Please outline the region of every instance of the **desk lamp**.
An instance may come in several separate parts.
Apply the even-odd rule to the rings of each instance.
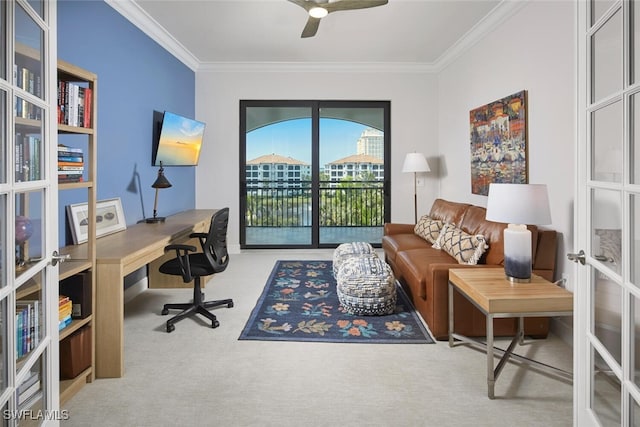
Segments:
[[[413,153],[408,153],[405,158],[403,166],[402,172],[413,172],[414,176],[414,222],[417,223],[417,179],[416,174],[419,172],[429,172],[430,168],[425,158],[424,154],[415,152]]]
[[[530,283],[532,268],[532,254],[531,233],[527,228],[527,224],[536,225],[551,224],[551,219],[548,199],[547,186],[543,184],[504,184],[490,183],[486,214],[486,219],[490,221],[508,223],[508,227],[504,229],[504,267],[506,277],[513,283]]]
[[[145,220],[146,223],[151,223],[164,222],[166,217],[161,217],[157,216],[158,190],[162,188],[168,188],[172,186],[172,185],[167,179],[164,175],[164,169],[160,160],[160,168],[158,172],[158,176],[156,180],[151,187],[155,189],[155,197],[153,213],[153,217]]]

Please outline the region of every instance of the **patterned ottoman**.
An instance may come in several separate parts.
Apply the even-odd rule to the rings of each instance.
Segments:
[[[344,260],[336,276],[338,299],[347,312],[356,315],[382,315],[391,314],[395,311],[397,297],[395,280],[391,268],[375,254],[363,254],[355,255]]]
[[[339,270],[344,261],[356,255],[365,254],[375,254],[374,248],[367,242],[353,242],[349,243],[344,243],[339,245],[335,250],[333,254],[333,273],[336,278]]]

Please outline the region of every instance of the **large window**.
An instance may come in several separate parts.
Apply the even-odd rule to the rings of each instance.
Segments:
[[[333,247],[346,241],[365,241],[380,246],[384,223],[390,219],[389,184],[390,132],[389,128],[390,104],[386,101],[241,101],[240,109],[241,121],[240,155],[241,185],[241,248],[273,247]],[[250,173],[258,167],[260,174]]]

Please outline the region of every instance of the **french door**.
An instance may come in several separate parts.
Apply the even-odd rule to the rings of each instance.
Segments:
[[[59,409],[58,336],[58,268],[52,261],[52,253],[58,248],[57,233],[57,170],[50,166],[56,152],[56,67],[56,1],[35,1],[17,0],[0,2],[0,296],[0,406],[3,416],[3,425],[39,424],[46,420],[58,419],[54,411]]]
[[[389,175],[390,153],[390,103],[385,101],[240,101],[240,183],[241,225],[240,236],[242,248],[304,248],[333,247],[346,241],[365,241],[380,246],[385,221],[390,219]]]
[[[578,17],[578,169],[576,203],[576,247],[579,251],[574,258],[582,264],[577,266],[575,293],[574,351],[575,369],[574,403],[575,407],[575,425],[633,426],[640,423],[640,1],[581,1],[577,3]]]

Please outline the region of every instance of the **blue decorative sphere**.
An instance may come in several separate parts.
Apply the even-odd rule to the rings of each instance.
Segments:
[[[31,237],[33,233],[33,226],[31,222],[27,217],[23,216],[17,216],[15,222],[15,236],[16,244],[20,244],[23,243]]]

